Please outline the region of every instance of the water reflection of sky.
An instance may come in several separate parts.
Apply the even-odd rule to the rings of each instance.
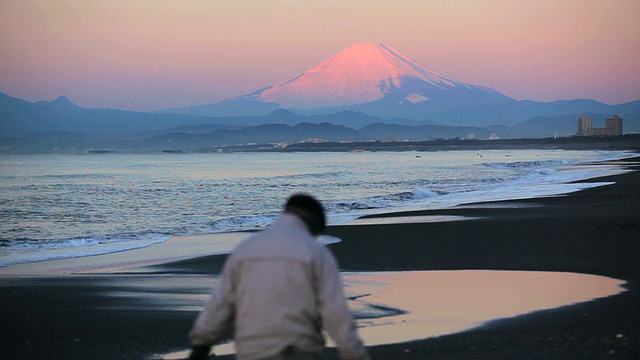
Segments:
[[[512,271],[471,270],[467,271],[415,271],[399,272],[343,273],[350,308],[357,315],[358,331],[367,346],[398,343],[455,333],[480,326],[492,320],[508,318],[541,310],[554,308],[618,294],[623,291],[623,281],[600,276],[570,273]],[[233,343],[215,346],[215,352],[220,355],[233,353]],[[177,359],[187,357],[187,351],[163,355],[164,359]]]
[[[373,345],[403,342],[458,332],[475,327],[492,320],[511,317],[539,310],[548,309],[613,295],[622,292],[622,281],[599,276],[571,273],[531,272],[518,271],[424,271],[344,274],[348,293],[354,296],[368,294],[351,301],[354,308],[364,309],[375,304],[374,310],[379,311],[379,305],[404,311],[400,314],[391,312],[390,316],[359,320],[360,333],[367,345]]]

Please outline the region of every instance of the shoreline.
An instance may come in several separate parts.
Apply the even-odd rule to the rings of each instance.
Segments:
[[[383,156],[390,156],[392,167],[410,166],[412,177],[400,182],[402,186],[395,185],[391,188],[376,185],[353,199],[346,194],[326,200],[328,208],[333,209],[330,225],[381,222],[381,218],[366,215],[403,211],[414,209],[449,208],[472,201],[478,202],[546,196],[577,191],[585,187],[602,185],[585,183],[579,184],[574,180],[619,173],[625,158],[635,155],[628,151],[548,151],[542,154],[535,150],[507,152],[493,150],[480,153],[451,152],[444,155],[410,155],[390,152]],[[161,216],[152,216],[147,225],[124,219],[120,223],[107,219],[108,225],[128,225],[129,231],[106,231],[100,236],[87,233],[79,237],[77,230],[62,224],[59,230],[49,226],[51,239],[40,242],[36,231],[27,226],[23,232],[18,228],[20,211],[13,211],[7,231],[7,246],[0,253],[0,277],[7,265],[86,257],[100,258],[105,254],[121,252],[136,252],[139,248],[154,247],[176,236],[210,235],[206,233],[191,233],[190,226],[172,229],[169,224],[165,233],[154,233],[153,226],[164,226]],[[266,215],[257,210],[248,215],[246,211],[238,215],[223,205],[220,211],[226,214],[207,224],[207,211],[199,211],[195,224],[201,224],[200,231],[222,234],[240,231],[254,231],[267,224]],[[429,176],[433,162],[442,158],[469,163],[479,181],[464,181],[456,187],[442,185],[454,180],[442,180],[440,170],[448,171],[444,162],[435,162],[437,178],[421,181],[418,177]],[[415,217],[414,221],[450,221],[456,217],[443,215],[439,218],[432,216]],[[368,161],[376,161],[379,156],[364,155],[355,155],[348,161],[356,161],[362,156]],[[498,174],[496,179],[485,177],[483,168],[488,168]],[[118,209],[103,208],[105,214],[112,210],[119,214],[126,213],[126,208]],[[174,220],[182,224],[191,222],[183,218]],[[16,238],[10,233],[24,233],[24,237]],[[593,163],[606,162],[612,166],[598,166]],[[117,193],[113,201],[123,200]],[[323,191],[331,190],[331,186],[321,187]],[[393,222],[411,221],[392,218]],[[280,206],[273,201],[269,201],[270,206]],[[57,214],[46,214],[55,220]],[[494,180],[503,185],[496,187]],[[170,235],[178,231],[182,235]],[[201,210],[210,208],[202,205]],[[96,226],[88,222],[87,226]]]
[[[493,359],[497,358],[550,359],[592,358],[630,359],[640,355],[640,267],[636,265],[640,254],[640,221],[637,216],[640,199],[640,157],[626,159],[633,172],[588,180],[615,183],[561,196],[462,205],[455,208],[376,215],[385,217],[402,216],[460,216],[472,218],[466,221],[367,225],[330,226],[326,234],[341,238],[342,242],[329,245],[343,271],[459,270],[468,269],[570,272],[607,276],[626,281],[625,292],[611,297],[491,322],[482,327],[465,332],[399,344],[369,347],[374,359]],[[0,288],[0,307],[8,334],[3,340],[3,351],[7,357],[38,359],[81,359],[147,358],[152,354],[170,352],[188,347],[186,335],[197,311],[168,311],[151,308],[146,311],[126,309],[133,299],[104,295],[126,289],[118,281],[126,279],[134,284],[152,279],[171,284],[189,279],[205,281],[220,270],[225,254],[184,259],[144,268],[148,273],[132,271],[37,278],[4,278]],[[325,359],[337,359],[335,350],[327,349]],[[152,292],[171,291],[158,286]]]

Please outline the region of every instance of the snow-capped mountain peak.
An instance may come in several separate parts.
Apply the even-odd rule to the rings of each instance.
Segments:
[[[400,88],[408,81],[421,81],[427,86],[445,90],[457,87],[468,87],[470,86],[439,73],[424,66],[391,47],[381,43],[366,42],[353,45],[331,57],[317,66],[290,80],[265,89],[257,94],[257,100],[270,103],[276,103],[285,108],[295,108],[300,109],[347,106],[379,100],[387,93]],[[417,94],[424,98],[429,98],[428,94]]]

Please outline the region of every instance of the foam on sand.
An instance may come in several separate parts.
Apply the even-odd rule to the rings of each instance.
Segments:
[[[14,264],[0,268],[0,276],[46,276],[76,273],[117,272],[133,268],[175,261],[208,255],[229,253],[235,245],[248,236],[248,233],[236,232],[234,233],[226,233],[186,236],[176,236],[164,242],[142,248],[105,254],[39,262]]]
[[[173,237],[169,240],[143,247],[101,254],[25,263],[19,261],[0,268],[0,276],[47,276],[80,273],[89,273],[106,272],[115,273],[136,268],[138,272],[155,271],[141,267],[152,265],[216,254],[228,254],[241,241],[251,234],[246,232],[232,232],[230,233],[220,233]],[[339,238],[327,235],[318,236],[318,241],[324,245],[340,242]]]

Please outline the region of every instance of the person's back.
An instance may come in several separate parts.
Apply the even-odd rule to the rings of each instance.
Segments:
[[[238,359],[258,359],[281,358],[288,353],[303,353],[312,357],[319,356],[325,343],[320,329],[325,328],[337,345],[344,359],[367,359],[366,352],[356,332],[353,319],[347,308],[335,260],[328,250],[318,243],[312,235],[314,228],[313,219],[309,220],[309,212],[286,210],[268,229],[253,236],[242,242],[229,257],[223,270],[220,286],[195,324],[191,334],[193,344],[210,346],[233,324]],[[324,229],[324,213],[321,224]]]
[[[282,351],[281,346],[294,345],[305,351],[316,352],[324,345],[320,334],[308,331],[317,327],[319,321],[316,307],[314,261],[323,258],[319,251],[324,250],[310,235],[301,221],[292,215],[285,214],[264,232],[253,237],[239,247],[230,260],[232,274],[236,274],[237,298],[236,330],[235,337],[239,355],[246,353],[253,359],[255,351],[262,352],[267,348],[274,350],[274,355]]]

